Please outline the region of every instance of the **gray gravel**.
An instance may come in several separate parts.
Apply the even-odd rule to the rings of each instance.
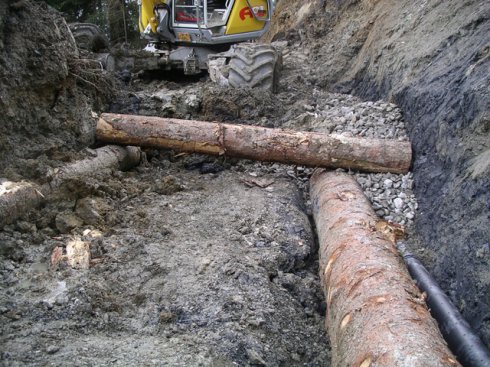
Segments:
[[[384,101],[364,101],[352,95],[331,93],[317,89],[312,86],[309,100],[298,100],[291,108],[296,116],[286,115],[283,120],[282,127],[350,136],[408,141],[402,112],[395,104]],[[371,202],[376,213],[385,220],[404,225],[407,230],[411,229],[418,206],[416,198],[412,190],[413,186],[413,178],[412,173],[405,174],[377,173],[359,173],[349,172],[355,176],[367,197]],[[308,74],[298,65],[298,61],[307,60],[309,56],[299,51],[301,47],[292,47],[285,50],[284,59],[284,69],[298,69],[298,73],[289,73],[287,78],[283,81],[285,91],[279,97],[285,103],[291,100],[291,95],[298,92],[298,79],[306,78],[303,82],[308,84]],[[308,189],[307,180],[313,169],[300,167],[294,171],[304,191]]]

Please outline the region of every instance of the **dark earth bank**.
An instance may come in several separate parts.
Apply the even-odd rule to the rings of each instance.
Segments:
[[[50,8],[42,1],[19,1],[5,0],[0,3],[0,168],[1,177],[16,180],[22,178],[36,178],[46,173],[49,166],[56,165],[55,161],[71,159],[76,156],[75,152],[94,142],[95,120],[91,118],[91,111],[101,107],[112,91],[112,80],[103,77],[104,72],[94,63],[80,58],[75,42],[63,17]]]
[[[414,151],[413,169],[415,182],[414,189],[420,206],[415,222],[417,235],[412,238],[412,249],[418,252],[444,289],[487,345],[490,345],[490,82],[490,2],[476,0],[451,2],[435,0],[397,1],[370,0],[329,1],[280,1],[275,23],[267,36],[268,40],[299,40],[302,47],[309,51],[309,73],[303,76],[314,86],[356,95],[369,100],[381,98],[394,102],[402,108],[408,132]]]

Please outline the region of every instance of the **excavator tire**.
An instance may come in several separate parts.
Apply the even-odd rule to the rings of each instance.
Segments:
[[[271,91],[275,93],[278,89],[278,83],[280,70],[282,66],[282,58],[275,48],[269,45],[248,43],[243,43],[236,46],[229,62],[229,70],[228,81],[230,86],[237,88],[254,88]]]
[[[87,50],[93,52],[98,52],[105,49],[109,49],[109,42],[106,36],[100,31],[99,27],[94,24],[88,23],[74,23],[70,25],[70,29],[73,35],[77,45],[79,49]]]

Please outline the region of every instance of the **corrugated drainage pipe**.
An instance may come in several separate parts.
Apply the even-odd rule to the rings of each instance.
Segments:
[[[420,290],[426,293],[427,297],[426,301],[432,315],[437,320],[440,329],[448,345],[463,366],[468,367],[490,367],[490,352],[485,346],[478,336],[474,333],[470,326],[430,274],[420,261],[407,251],[404,244],[399,243],[398,248],[401,253],[411,275],[416,282]]]

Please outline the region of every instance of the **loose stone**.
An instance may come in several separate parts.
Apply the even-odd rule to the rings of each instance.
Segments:
[[[386,188],[390,188],[393,187],[393,181],[391,179],[388,179],[384,180],[384,185]]]
[[[402,199],[398,197],[393,200],[393,203],[396,209],[401,209],[403,207],[404,203]]]

